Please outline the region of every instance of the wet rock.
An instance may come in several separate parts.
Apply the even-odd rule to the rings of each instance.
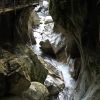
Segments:
[[[47,100],[49,93],[47,89],[43,84],[36,82],[31,82],[31,84],[28,90],[23,93],[23,98],[27,98],[29,100]]]
[[[66,44],[66,40],[64,36],[62,35],[60,34],[62,33],[51,33],[52,35],[51,36],[51,40],[50,38],[52,46],[55,53],[56,54],[62,51],[63,49],[63,53],[64,52]]]
[[[48,75],[46,79],[44,84],[45,84],[49,91],[50,95],[56,95],[57,94],[64,89],[65,86],[64,81],[63,81],[60,79],[56,77],[54,77],[50,75]]]
[[[50,3],[45,0],[43,2],[43,6],[44,8],[48,8],[49,4]]]
[[[33,10],[32,10],[29,20],[29,22],[27,22],[31,25],[38,25],[40,24],[40,19],[37,13]],[[31,27],[33,26],[29,26]]]
[[[49,75],[51,75],[53,77],[61,79],[63,81],[64,80],[63,77],[62,72],[60,71],[55,67],[49,63],[45,61],[44,60],[42,57],[38,57],[40,61],[48,71]]]
[[[45,61],[44,60],[42,57],[39,57],[39,59],[46,69],[48,70],[49,74],[46,79],[45,82],[45,84],[49,91],[51,95],[54,95],[59,93],[59,91],[61,91],[65,86],[63,77],[62,72],[61,72],[55,67],[49,63]]]
[[[0,66],[1,64],[0,68],[0,72],[2,72],[2,76],[0,81],[1,85],[0,89],[2,90],[2,89],[6,87],[6,88],[5,91],[6,89],[6,94],[9,93],[18,95],[16,94],[19,94],[25,90],[30,86],[30,82],[23,73],[19,72],[23,69],[21,69],[22,66],[17,62],[18,61],[14,59],[18,59],[17,58],[13,58],[14,60],[8,61],[10,60],[2,59],[0,61]],[[3,86],[6,85],[5,87]],[[24,69],[23,71],[25,71]],[[3,81],[3,85],[2,83]]]
[[[8,96],[5,97],[0,99],[1,100],[47,100],[48,98],[49,93],[47,88],[42,84],[38,82],[31,82],[31,84],[29,88],[25,91],[19,95],[17,96],[12,95]],[[22,85],[22,87],[23,87],[23,86]]]
[[[45,40],[47,41],[41,41],[40,43],[41,47],[40,47],[43,51],[43,52],[47,54],[55,57],[55,54],[53,49],[51,45],[49,40]]]
[[[65,57],[65,53],[64,54],[62,53],[65,52],[65,45],[66,45],[65,39],[62,37],[60,36],[62,35],[54,34],[52,33],[50,37],[48,38],[50,38],[48,41],[48,39],[44,41],[41,41],[40,43],[41,47],[40,47],[43,51],[45,53],[52,56],[57,57],[60,59],[60,57],[61,59],[63,55],[63,58]],[[47,34],[48,36],[51,34]]]
[[[41,7],[42,5],[41,13],[46,14],[44,15],[48,15],[48,10],[49,2],[45,0],[43,1],[42,2]]]
[[[45,19],[45,24],[52,23],[53,23],[53,20],[51,16],[46,16]]]
[[[20,46],[20,44],[17,48],[17,51],[16,51],[18,54],[23,53],[20,55],[24,55],[22,57],[21,56],[19,60],[18,60],[22,67],[22,70],[25,70],[21,72],[23,73],[24,71],[25,76],[28,76],[26,77],[32,81],[36,81],[41,83],[45,83],[44,82],[48,73],[47,69],[44,68],[44,66],[40,61],[36,55],[35,55],[30,47]],[[25,55],[26,53],[26,57]]]
[[[39,23],[39,18],[35,11],[33,11],[33,8],[29,7],[31,8],[26,9],[28,10],[23,10],[23,11],[20,15],[20,16],[16,21],[16,28],[15,32],[16,32],[15,36],[14,40],[15,38],[15,42],[19,43],[30,44],[36,44],[36,42],[32,32],[33,31],[32,27],[34,26],[32,25],[38,25]]]
[[[9,51],[6,51],[2,57],[2,59],[0,59],[0,74],[1,72],[0,77],[0,89],[2,92],[0,94],[1,97],[2,95],[10,93],[11,94],[17,95],[28,89],[29,85],[30,87],[30,82],[34,80],[34,81],[38,81],[39,82],[44,83],[45,80],[48,72],[43,66],[40,61],[39,61],[37,57],[29,47],[27,46],[18,45],[19,46],[15,47],[15,49],[12,50],[15,50],[16,48],[16,52],[17,53],[6,53]],[[9,58],[5,57],[8,55],[7,54],[9,54],[8,57]],[[2,52],[4,52],[3,50]]]

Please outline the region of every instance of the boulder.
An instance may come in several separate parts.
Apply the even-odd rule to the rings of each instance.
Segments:
[[[43,52],[47,54],[55,57],[55,54],[51,44],[50,45],[50,41],[48,40],[44,41],[41,41],[40,44],[41,45],[40,50],[41,48]]]
[[[47,89],[43,84],[36,82],[31,82],[31,84],[28,90],[23,93],[23,99],[26,98],[29,100],[47,100],[49,93]]]
[[[45,19],[45,24],[52,23],[53,23],[53,20],[51,16],[46,16]]]
[[[3,91],[1,92],[6,94],[9,93],[17,95],[26,90],[30,86],[30,82],[23,73],[19,72],[23,69],[20,68],[22,67],[17,61],[18,58],[14,58],[16,59],[12,58],[15,60],[11,60],[1,59],[0,62],[1,67],[0,65],[0,71],[1,75],[0,76],[1,76],[0,81],[1,85],[0,90]],[[25,71],[24,69],[23,71]]]
[[[45,83],[44,83],[47,88],[48,88],[50,95],[56,95],[57,94],[64,89],[65,86],[64,81],[63,81],[60,79],[56,77],[54,77],[50,75],[48,75],[45,81]]]
[[[1,100],[47,100],[48,98],[49,93],[47,88],[42,84],[38,82],[31,82],[31,84],[29,88],[28,89],[18,96],[11,95],[0,99]],[[23,87],[23,86],[22,85],[22,87]]]
[[[66,44],[66,40],[64,36],[60,33],[58,33],[54,32],[56,33],[51,33],[51,37],[50,38],[51,44],[55,53],[56,54],[60,52],[62,49],[63,51],[64,52]]]
[[[48,8],[49,4],[49,2],[45,0],[43,2],[43,6],[44,8]]]
[[[62,72],[60,71],[54,66],[47,62],[41,57],[40,56],[38,57],[40,61],[48,71],[49,75],[53,76],[53,77],[61,79],[63,81],[64,80],[63,77]]]
[[[39,57],[39,59],[44,66],[48,71],[49,75],[48,73],[47,77],[45,81],[45,84],[49,91],[51,95],[55,95],[56,94],[60,92],[58,91],[61,91],[65,86],[63,77],[62,72],[61,72],[55,67],[49,63],[45,61],[42,57]]]
[[[33,52],[28,46],[19,46],[19,44],[16,48],[15,46],[16,52],[15,54],[9,53],[9,51],[4,52],[4,50],[2,50],[3,54],[2,59],[0,59],[0,89],[1,93],[0,91],[0,96],[2,96],[9,93],[14,95],[18,95],[21,94],[21,93],[29,88],[31,80],[32,81],[37,81],[43,83],[44,83],[45,80],[48,72],[43,66],[43,64],[39,61],[37,57]]]
[[[16,49],[17,50],[16,53],[20,54],[21,52],[21,55],[24,55],[22,56],[18,55],[20,56],[20,59],[17,61],[23,66],[22,69],[26,71],[23,72],[27,74],[24,75],[28,77],[27,78],[31,79],[31,81],[36,81],[41,83],[45,83],[44,82],[48,73],[47,69],[44,68],[44,66],[40,61],[37,56],[38,55],[35,55],[31,48],[26,46],[27,47],[20,45],[18,45]],[[26,57],[25,55],[26,53]]]
[[[66,58],[65,52],[66,40],[61,34],[53,33],[47,33],[49,34],[45,33],[44,33],[46,36],[47,40],[43,41],[40,42],[41,47],[40,47],[44,52],[45,53],[51,55],[55,55],[53,56],[57,55],[55,56],[59,58],[59,59],[64,58]],[[48,27],[47,26],[47,28],[48,28]]]

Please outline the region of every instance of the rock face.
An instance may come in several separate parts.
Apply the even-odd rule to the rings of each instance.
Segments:
[[[16,19],[16,27],[15,32],[16,32],[15,37],[14,41],[15,39],[15,42],[19,43],[17,42],[21,42],[25,44],[27,43],[28,44],[35,44],[36,42],[33,35],[32,30],[32,26],[34,25],[38,25],[39,23],[39,18],[37,14],[36,14],[34,10],[33,12],[33,8],[29,8],[25,10],[23,10],[23,11],[20,15],[20,19],[19,17],[17,21]]]
[[[58,37],[54,36],[54,37],[51,41],[47,39],[48,40],[42,41],[40,43],[41,48],[40,46],[40,48],[44,53],[53,57],[56,57],[61,59],[63,57],[67,58],[63,55],[63,51],[65,54],[65,48],[66,42],[65,44],[65,39],[62,39]],[[52,34],[52,33],[51,32],[51,34]],[[54,40],[53,41],[53,39],[54,39]],[[63,41],[63,42],[62,43],[62,41]]]
[[[5,98],[1,98],[1,100],[47,100],[48,98],[49,93],[46,87],[42,84],[38,82],[31,82],[31,84],[29,88],[21,94],[19,95],[21,96],[10,96]]]
[[[61,90],[65,87],[64,80],[63,76],[61,71],[60,71],[56,68],[54,67],[56,66],[51,65],[51,64],[46,62],[42,57],[39,57],[40,62],[41,62],[48,71],[48,74],[44,83],[47,88],[48,88],[50,95],[55,95],[59,93],[61,91],[63,91]]]
[[[67,46],[66,51],[67,55],[71,57],[70,58],[78,59],[80,60],[76,62],[75,69],[77,84],[75,89],[76,91],[73,96],[72,99],[75,100],[99,100],[100,90],[99,92],[100,87],[93,83],[93,81],[98,81],[97,76],[99,76],[100,74],[100,51],[100,40],[99,38],[100,34],[99,29],[100,19],[99,21],[100,13],[99,14],[100,6],[100,2],[97,0],[98,1],[90,0],[92,1],[86,0],[85,1],[79,0],[73,0],[75,1],[67,0],[60,0],[62,1],[56,0],[50,0],[50,5],[49,10],[50,8],[50,13],[52,16],[55,23],[55,30],[58,31],[62,32],[65,35],[66,39]]]
[[[49,40],[45,40],[47,41],[41,41],[40,43],[41,47],[40,47],[43,51],[45,53],[50,55],[55,56],[55,54],[51,44],[50,44]]]
[[[2,92],[0,94],[2,96],[7,93],[9,93],[17,95],[28,89],[29,85],[30,87],[30,82],[33,81],[37,81],[43,83],[45,81],[48,71],[46,70],[38,59],[37,57],[30,48],[26,46],[27,47],[23,46],[17,46],[15,49],[15,54],[9,54],[9,52],[7,51],[4,53],[2,53],[6,56],[4,58],[0,59],[0,85],[1,85],[0,89]],[[8,56],[10,55],[10,58],[6,58],[7,54]],[[17,56],[15,55],[16,53],[17,55]],[[22,53],[21,51],[22,49]]]
[[[35,40],[32,33],[32,26],[34,25],[38,25],[39,22],[37,14],[33,11],[34,7],[32,5],[32,7],[27,3],[33,3],[34,0],[24,0],[24,4],[27,4],[28,7],[25,7],[24,10],[22,6],[21,6],[22,8],[18,10],[14,10],[1,14],[1,11],[0,14],[0,27],[1,25],[0,32],[0,97],[10,94],[11,95],[20,95],[21,93],[29,88],[31,81],[36,81],[42,83],[44,83],[45,80],[48,73],[48,72],[41,63],[33,52],[31,48],[29,45],[35,44]],[[18,1],[20,0],[14,0],[14,2],[10,2],[12,1],[10,0],[8,6],[10,6],[16,2],[21,5],[21,1],[23,5],[23,1],[22,0]],[[19,99],[21,99],[18,97],[12,100]],[[4,0],[4,4],[6,3]],[[8,4],[8,1],[6,0],[7,2]]]
[[[65,86],[64,81],[59,78],[51,76],[52,75],[48,75],[45,81],[45,83],[44,83],[47,88],[48,88],[50,95],[56,95],[57,94],[64,89]]]
[[[25,7],[26,3],[30,2],[29,3],[35,2],[33,1],[35,0],[28,1],[28,2],[20,0],[21,1],[17,0],[12,1],[10,0],[11,1],[7,0],[2,2],[0,0],[0,3],[1,7],[0,5],[1,9],[2,7],[1,12],[3,8],[7,6],[6,5],[6,2],[8,6],[7,7],[11,7],[12,11],[8,11],[8,9],[6,8],[4,9],[7,9],[7,13],[6,10],[4,14],[3,15],[0,11],[0,28],[1,26],[0,33],[1,31],[0,38],[0,43],[1,45],[5,43],[10,42],[12,44],[16,44],[17,41],[17,43],[19,42],[24,43],[28,43],[32,42],[34,44],[35,42],[34,37],[33,37],[31,32],[32,28],[33,18],[32,20],[31,17],[35,14],[32,14],[36,12],[32,12],[34,8],[35,7],[26,7],[24,10],[23,7],[24,5]],[[14,9],[14,6],[16,6],[16,3],[18,7],[21,7],[21,9],[17,10]],[[28,4],[26,5],[28,6]],[[30,22],[30,18],[31,20]],[[23,3],[23,6],[22,5]]]
[[[23,93],[23,98],[27,98],[29,100],[47,100],[47,98],[49,94],[49,93],[46,87],[40,83],[36,82],[32,82],[28,90]]]
[[[41,62],[48,71],[48,73],[52,76],[57,77],[55,78],[60,78],[62,81],[63,79],[62,71],[61,73],[59,70],[49,63],[48,63],[41,57],[39,57],[40,62]]]

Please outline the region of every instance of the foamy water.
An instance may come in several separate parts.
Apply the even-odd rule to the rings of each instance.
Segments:
[[[37,44],[35,45],[33,45],[33,50],[37,55],[41,56],[42,52],[40,49],[40,44],[39,46],[40,41],[44,41],[48,39],[50,42],[50,43],[55,45],[55,47],[58,46],[60,40],[64,41],[63,40],[61,37],[61,33],[57,34],[53,32],[54,23],[52,21],[50,15],[47,19],[46,17],[47,16],[41,16],[43,15],[39,12],[38,14],[40,18],[40,23],[41,23],[38,28],[33,29],[33,34],[36,40]],[[45,57],[44,59],[46,62],[51,64],[60,71],[62,72],[64,80],[65,85],[65,89],[61,92],[59,93],[58,98],[57,100],[69,100],[70,95],[74,87],[74,84],[75,82],[71,76],[69,71],[69,67],[68,65],[61,62],[59,62],[56,60],[51,58]],[[45,20],[46,21],[48,20],[49,23],[47,24],[45,24]],[[50,21],[51,19],[51,23]]]

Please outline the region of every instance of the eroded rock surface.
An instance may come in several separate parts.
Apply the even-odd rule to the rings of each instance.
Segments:
[[[77,81],[77,82],[74,94],[71,98],[73,100],[99,100],[100,90],[99,92],[100,87],[95,84],[91,82],[96,81],[97,81],[97,76],[99,76],[100,74],[100,63],[99,65],[100,59],[100,39],[98,38],[100,35],[99,28],[100,20],[99,22],[100,13],[99,15],[100,6],[100,2],[97,0],[98,1],[90,0],[92,1],[86,0],[85,1],[79,0],[73,0],[75,1],[67,0],[50,0],[50,13],[55,23],[55,30],[60,32],[65,35],[66,39],[66,53],[70,58],[79,59],[79,61],[76,61],[75,64],[74,76]],[[91,91],[90,89],[91,87]]]
[[[47,89],[43,84],[36,82],[31,82],[31,84],[28,90],[23,93],[23,98],[27,98],[29,100],[47,100],[49,93]]]
[[[0,85],[1,83],[1,88],[0,88],[2,92],[1,91],[1,96],[2,96],[7,93],[15,94],[17,95],[21,93],[26,90],[30,86],[30,82],[33,81],[37,81],[43,83],[45,80],[48,73],[48,71],[44,68],[42,64],[38,59],[37,57],[29,47],[20,45],[21,46],[17,46],[15,50],[15,54],[13,54],[11,55],[7,50],[5,53],[5,54],[4,54],[2,59],[0,59],[0,70],[1,76],[0,81],[1,79]],[[6,54],[7,52],[7,54],[9,53],[8,57],[5,60],[4,56],[8,56]],[[17,56],[15,55],[17,52]],[[10,58],[8,58],[9,56],[10,54]]]
[[[64,89],[65,85],[64,81],[59,78],[58,79],[55,75],[55,77],[50,75],[47,75],[47,77],[44,84],[46,84],[44,85],[48,88],[50,95],[56,95],[57,94]]]

